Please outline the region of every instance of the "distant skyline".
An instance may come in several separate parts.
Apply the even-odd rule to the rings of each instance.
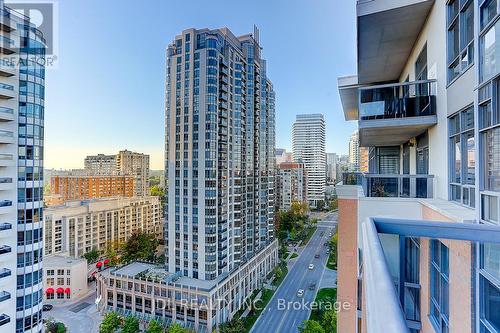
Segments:
[[[345,123],[337,90],[337,77],[356,73],[355,34],[355,6],[352,2],[317,0],[313,6],[307,0],[285,1],[256,1],[251,5],[230,1],[212,1],[208,7],[203,1],[166,2],[162,1],[149,1],[147,6],[139,6],[130,0],[90,1],[63,1],[59,2],[60,22],[59,42],[60,48],[59,67],[46,71],[45,168],[82,168],[84,156],[100,153],[111,153],[126,149],[151,155],[151,169],[163,169],[165,65],[165,51],[169,42],[185,28],[218,28],[226,26],[237,34],[251,33],[255,23],[260,30],[260,40],[264,56],[268,63],[268,72],[276,92],[276,146],[291,151],[291,129],[296,113],[323,113],[326,121],[326,151],[347,154],[349,137],[356,126],[355,122]]]

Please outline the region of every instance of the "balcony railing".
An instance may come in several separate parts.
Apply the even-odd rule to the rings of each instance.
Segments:
[[[12,229],[12,224],[10,223],[4,222],[6,223],[0,223],[0,231],[8,230]]]
[[[389,119],[424,116],[436,115],[436,80],[419,81],[381,85],[359,88],[359,120]]]
[[[490,225],[454,222],[441,222],[425,220],[412,220],[374,217],[364,220],[361,226],[361,235],[362,247],[360,258],[363,267],[362,278],[362,295],[365,312],[367,333],[409,333],[412,322],[406,320],[404,311],[407,298],[403,296],[406,280],[400,277],[397,288],[395,288],[394,283],[379,235],[384,234],[398,235],[400,244],[399,261],[399,268],[404,270],[406,263],[406,250],[404,244],[405,237],[420,237],[500,244],[500,228]],[[471,292],[465,290],[464,293]]]
[[[2,245],[4,246],[0,246],[0,254],[4,254],[9,253],[12,251],[11,247],[6,245]]]
[[[7,277],[11,275],[11,270],[6,268],[2,268],[1,270],[0,268],[0,278],[2,278]]]
[[[343,185],[359,185],[363,187],[365,196],[370,197],[392,197],[415,198],[433,198],[433,184],[434,176],[425,174],[420,175],[398,174],[375,174],[367,173],[352,172],[343,174]]]
[[[0,293],[0,302],[2,302],[11,298],[11,294],[9,292],[3,291],[1,292]]]
[[[5,207],[12,206],[12,201],[10,200],[0,200],[0,207]]]
[[[10,322],[10,317],[8,315],[4,314],[0,314],[0,326],[4,325]]]

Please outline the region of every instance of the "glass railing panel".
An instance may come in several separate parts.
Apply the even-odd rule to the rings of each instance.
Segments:
[[[436,91],[435,86],[436,82],[432,80],[420,81],[391,84],[360,88],[359,91],[359,120],[383,119],[387,119],[434,115],[436,114]]]

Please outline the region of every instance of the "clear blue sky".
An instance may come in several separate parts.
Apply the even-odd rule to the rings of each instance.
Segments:
[[[151,154],[153,170],[163,167],[165,67],[165,48],[177,34],[187,28],[216,28],[226,26],[237,35],[252,32],[254,23],[259,27],[264,58],[268,59],[268,74],[274,85],[277,97],[276,110],[276,123],[277,147],[291,148],[291,126],[297,113],[325,113],[327,128],[327,152],[347,153],[347,139],[357,124],[344,122],[337,89],[337,77],[355,73],[355,1],[329,0],[188,1],[74,0],[61,0],[59,7],[59,42],[60,52],[58,69],[48,69],[46,77],[45,166],[51,168],[75,168],[83,166],[83,157],[89,154],[112,153],[125,148]]]

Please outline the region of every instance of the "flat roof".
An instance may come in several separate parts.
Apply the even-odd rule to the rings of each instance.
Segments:
[[[87,263],[86,259],[69,257],[70,256],[54,255],[48,255],[43,258],[44,268],[47,268],[48,266],[53,267],[61,267],[72,266],[83,263]]]

